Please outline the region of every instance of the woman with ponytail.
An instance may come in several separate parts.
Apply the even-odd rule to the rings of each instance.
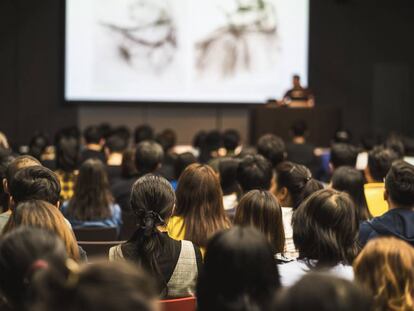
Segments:
[[[184,297],[193,295],[200,266],[202,261],[200,249],[188,241],[176,241],[168,236],[166,224],[171,216],[175,202],[175,195],[171,185],[165,178],[151,174],[148,174],[137,180],[132,187],[131,196],[131,207],[135,216],[137,228],[132,237],[124,244],[111,248],[109,254],[110,260],[125,259],[135,261],[152,275],[156,281],[160,295],[164,297]]]
[[[276,167],[276,187],[275,194],[282,207],[284,229],[286,242],[285,247],[285,255],[292,258],[296,258],[299,255],[293,242],[293,238],[292,219],[293,213],[298,207],[308,196],[317,191],[323,189],[323,185],[312,177],[310,170],[305,166],[293,163],[294,162],[284,161]]]

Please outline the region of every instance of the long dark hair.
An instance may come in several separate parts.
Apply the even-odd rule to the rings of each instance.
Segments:
[[[310,266],[321,267],[329,267],[334,266],[340,263],[347,264],[352,264],[353,260],[359,251],[357,240],[359,227],[358,214],[353,201],[348,194],[330,189],[325,189],[312,194],[307,200],[300,205],[293,215],[292,222],[294,242],[299,251],[299,258],[306,260]],[[317,260],[316,264],[312,264],[312,260]]]
[[[360,221],[364,221],[372,218],[371,212],[370,214],[364,192],[364,183],[365,183],[363,174],[355,168],[343,166],[335,170],[332,177],[332,188],[333,188],[339,191],[343,191],[349,194],[353,200],[358,210],[359,218]]]
[[[268,191],[252,190],[243,196],[237,208],[234,221],[235,224],[241,226],[253,226],[265,235],[273,248],[274,253],[283,253],[285,242],[285,236],[282,217],[282,211],[279,203],[272,193]]]
[[[272,250],[268,242],[262,234],[253,228],[236,226],[229,230],[220,232],[213,237],[208,243],[204,266],[199,277],[197,287],[198,310],[202,311],[219,310],[224,311],[249,310],[270,310],[270,304],[276,291],[280,286],[279,275]]]
[[[57,135],[55,143],[56,151],[56,168],[66,173],[71,173],[78,168],[79,162],[79,157],[80,143],[79,138],[65,133],[61,133]]]
[[[292,208],[296,209],[309,195],[319,190],[323,189],[323,185],[312,177],[310,170],[305,166],[294,163],[287,161],[280,163],[276,168],[277,190],[278,191],[284,187],[285,187],[290,195],[292,202]]]
[[[186,168],[179,179],[176,192],[177,198],[177,202],[174,215],[183,217],[184,221],[182,230],[185,230],[185,239],[190,241],[202,247],[206,246],[208,239],[218,231],[228,228],[230,224],[226,217],[223,205],[223,197],[218,176],[216,174],[210,166],[201,164],[192,164]]]
[[[132,187],[131,198],[131,207],[136,219],[137,229],[127,244],[131,244],[136,247],[125,249],[124,247],[126,257],[134,259],[148,271],[157,281],[160,292],[166,291],[167,283],[162,274],[157,261],[159,254],[163,252],[161,240],[161,233],[157,227],[166,225],[167,221],[171,216],[175,201],[175,196],[174,191],[171,185],[165,178],[151,174],[147,174],[136,181]]]
[[[90,221],[111,218],[111,210],[110,206],[113,202],[113,198],[110,189],[106,169],[103,163],[97,159],[89,159],[82,164],[75,185],[73,198],[70,200],[67,215],[71,218],[82,221]]]

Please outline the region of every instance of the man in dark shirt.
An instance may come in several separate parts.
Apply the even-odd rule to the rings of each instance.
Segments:
[[[123,152],[127,149],[128,145],[128,140],[121,136],[122,135],[114,134],[107,138],[105,146],[105,152],[107,160],[107,166],[108,179],[111,185],[113,185],[115,181],[121,178],[122,172],[122,166]]]
[[[311,99],[312,99],[312,94],[310,90],[301,86],[300,80],[300,76],[294,74],[293,79],[293,88],[286,92],[285,97],[284,95],[285,102],[286,100],[293,101],[307,101]]]
[[[101,132],[98,126],[90,126],[85,129],[84,133],[84,137],[86,145],[84,150],[82,150],[80,158],[81,162],[82,163],[87,160],[92,158],[96,158],[100,160],[104,163],[106,163],[106,159],[105,155],[103,151],[103,146],[105,141]]]

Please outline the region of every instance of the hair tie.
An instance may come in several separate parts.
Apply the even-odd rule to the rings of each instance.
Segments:
[[[66,260],[66,269],[67,267],[69,273],[68,274],[67,281],[66,279],[65,286],[68,288],[75,288],[79,281],[79,276],[80,268],[78,264],[72,259],[70,258]]]
[[[165,225],[165,221],[164,220],[157,212],[151,211],[146,211],[142,210],[137,213],[138,218],[140,218],[140,220],[137,226],[144,231],[144,236],[148,237],[149,236],[156,232],[157,225],[158,226]]]

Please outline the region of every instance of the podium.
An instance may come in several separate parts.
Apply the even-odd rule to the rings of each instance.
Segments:
[[[305,121],[308,127],[308,141],[319,147],[328,147],[335,133],[342,125],[342,121],[341,109],[337,107],[324,107],[318,106],[311,108],[265,107],[261,106],[250,110],[250,144],[255,145],[257,141],[262,135],[270,133],[277,135],[285,140],[285,142],[289,142],[292,138],[291,127],[296,121]]]

